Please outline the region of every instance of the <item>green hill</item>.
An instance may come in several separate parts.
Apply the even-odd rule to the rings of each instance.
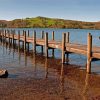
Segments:
[[[36,27],[41,28],[67,28],[82,29],[100,29],[100,22],[86,22],[80,21],[70,20],[58,19],[54,18],[50,18],[38,16],[39,17],[32,18],[18,19],[17,19],[10,21],[0,20],[0,27],[4,27],[15,28],[24,28],[22,27],[27,28],[38,28]]]

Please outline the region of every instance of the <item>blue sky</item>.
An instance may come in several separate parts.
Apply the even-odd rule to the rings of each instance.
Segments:
[[[100,0],[0,0],[0,19],[12,20],[14,19],[21,18],[32,17],[41,16],[54,18],[58,18],[74,20],[91,21],[100,21]]]

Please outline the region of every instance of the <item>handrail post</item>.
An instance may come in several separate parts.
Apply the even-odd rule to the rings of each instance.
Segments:
[[[48,33],[46,31],[45,36],[45,55],[48,59]]]
[[[70,33],[68,31],[66,34],[66,49],[67,47],[67,46],[70,40],[69,35],[70,37]],[[69,59],[69,54],[67,50],[66,55],[66,62],[68,65]]]
[[[70,33],[68,31],[66,34],[66,43],[69,43],[70,40],[69,39]]]
[[[52,33],[52,40],[54,40],[54,30]]]
[[[36,31],[34,31],[33,36],[33,52],[36,53]]]
[[[26,49],[26,30],[24,33],[24,52]]]
[[[87,73],[91,73],[91,63],[92,57],[91,59],[92,55],[92,36],[89,32],[87,39]]]
[[[18,32],[18,51],[20,48],[20,29]]]
[[[65,51],[66,39],[66,34],[64,32],[62,35],[62,63],[66,62],[65,61]]]
[[[41,38],[44,39],[44,31],[42,31],[41,34]],[[43,46],[41,46],[41,51],[43,55]]]
[[[27,42],[27,47],[29,53],[29,42]],[[28,38],[30,36],[29,29],[27,34]]]
[[[54,30],[52,33],[52,39],[54,42]],[[54,58],[54,48],[52,48],[52,55]]]

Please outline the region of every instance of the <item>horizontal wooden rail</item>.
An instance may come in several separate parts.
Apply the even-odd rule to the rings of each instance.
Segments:
[[[84,55],[87,57],[87,72],[90,73],[91,71],[91,62],[93,58],[95,58],[100,59],[100,47],[94,46],[92,46],[92,35],[89,33],[87,37],[87,45],[80,44],[70,43],[70,35],[69,37],[70,33],[69,32],[67,33],[63,33],[62,36],[62,41],[56,41],[54,35],[54,30],[52,33],[52,38],[50,41],[48,38],[48,33],[44,33],[44,31],[41,32],[41,38],[37,38],[36,35],[36,31],[33,32],[33,37],[30,37],[29,34],[29,29],[27,34],[27,32],[23,30],[23,35],[20,34],[20,31],[18,31],[18,34],[15,34],[15,31],[4,30],[0,30],[0,37],[1,41],[8,40],[9,44],[11,39],[13,41],[12,43],[14,44],[14,41],[18,41],[18,45],[20,48],[20,42],[24,42],[23,43],[24,50],[26,50],[26,45],[28,42],[28,50],[29,48],[29,43],[32,43],[33,45],[33,52],[36,52],[36,46],[41,46],[41,50],[43,53],[43,46],[45,49],[45,56],[48,57],[48,49],[52,49],[53,51],[52,50],[53,54],[52,52],[53,56],[54,54],[54,49],[60,49],[62,52],[62,63],[65,63],[65,57],[66,53],[68,55],[70,53],[75,53],[79,54]]]

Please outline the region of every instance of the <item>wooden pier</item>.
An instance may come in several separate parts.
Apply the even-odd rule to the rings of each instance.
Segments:
[[[87,37],[87,45],[78,44],[74,44],[73,42],[73,44],[68,41],[70,41],[69,34],[70,36],[69,32],[67,33],[62,33],[62,41],[56,41],[54,38],[54,30],[52,33],[52,38],[50,41],[48,38],[48,32],[44,33],[44,31],[41,32],[41,38],[37,38],[36,35],[36,31],[33,32],[33,37],[30,37],[29,35],[29,31],[27,32],[25,31],[24,30],[22,35],[21,35],[19,30],[17,35],[15,32],[15,30],[0,30],[0,39],[3,43],[4,42],[8,41],[8,44],[12,44],[14,46],[17,42],[18,48],[19,50],[20,48],[20,44],[21,46],[20,42],[22,42],[23,48],[25,51],[26,49],[26,44],[28,48],[29,51],[29,43],[32,43],[33,45],[33,52],[36,53],[36,46],[41,46],[41,51],[43,54],[43,48],[45,52],[45,56],[48,57],[48,49],[52,49],[52,53],[54,56],[54,49],[60,49],[62,53],[62,63],[63,63],[67,62],[68,64],[68,56],[70,53],[74,53],[84,55],[87,57],[87,63],[86,67],[87,73],[91,73],[91,63],[93,58],[100,59],[100,46],[98,47],[92,45],[92,35],[89,33]],[[67,59],[66,61],[65,54],[67,58]]]

